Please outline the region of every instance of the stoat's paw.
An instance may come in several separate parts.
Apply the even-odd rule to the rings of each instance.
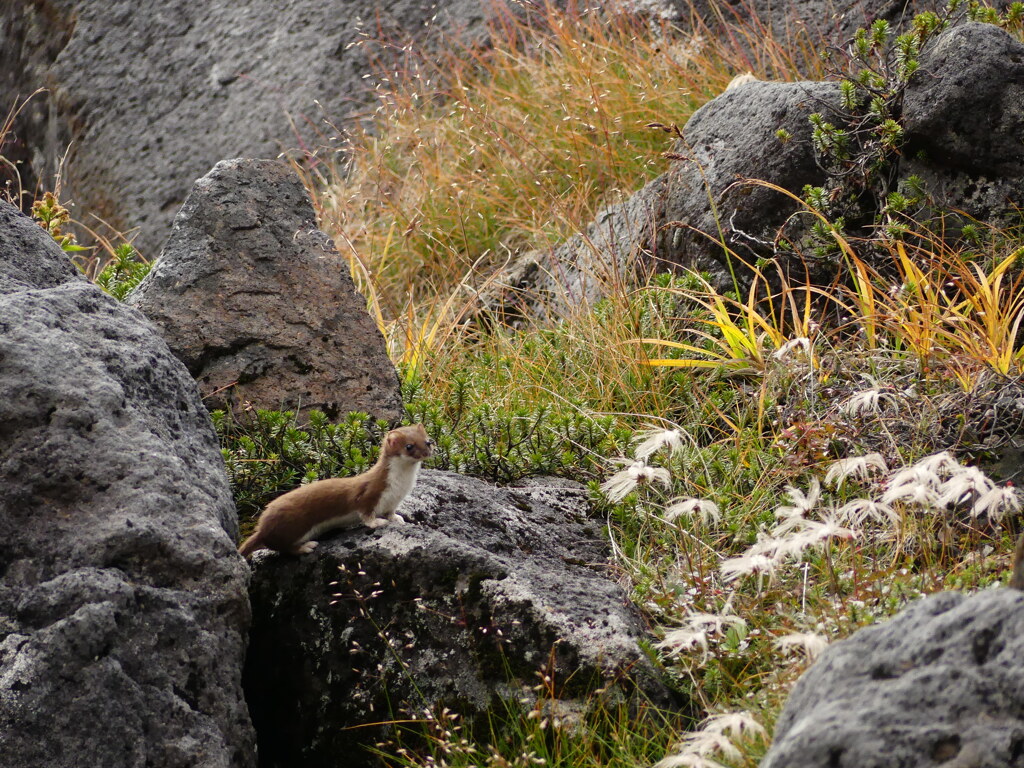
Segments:
[[[298,546],[297,549],[298,554],[308,554],[312,552],[316,549],[318,545],[318,541],[307,541]]]
[[[406,522],[404,518],[400,515],[394,513],[387,518],[388,522],[396,524],[405,524]]]
[[[373,519],[364,522],[366,526],[371,529],[378,528],[387,524],[387,520],[382,518],[371,518]]]

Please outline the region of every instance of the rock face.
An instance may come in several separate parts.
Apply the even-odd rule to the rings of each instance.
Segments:
[[[750,262],[764,251],[764,242],[771,243],[780,227],[799,209],[799,204],[783,193],[745,182],[752,179],[768,182],[798,195],[806,184],[822,184],[825,175],[817,164],[811,140],[810,114],[838,107],[838,87],[833,83],[809,82],[784,83],[753,81],[729,90],[697,110],[687,123],[675,152],[687,159],[675,162],[669,172],[663,224],[671,228],[659,260],[668,265],[706,269],[717,262],[715,272],[725,278],[727,258],[720,239],[737,255]],[[784,140],[776,134],[780,129],[790,135]]]
[[[531,251],[518,258],[482,297],[484,306],[501,316],[503,321],[513,323],[519,318],[547,312],[567,314],[583,302],[598,300],[602,294],[602,286],[618,280],[633,281],[642,264],[648,264],[659,255],[664,235],[658,226],[664,219],[666,176],[660,176],[622,202],[602,210],[585,233],[573,237],[548,251]]]
[[[939,593],[916,603],[888,622],[862,630],[831,647],[796,685],[777,724],[773,745],[761,768],[840,766],[871,766],[875,768],[906,766],[973,766],[993,768],[1020,764],[1024,741],[1024,593],[1009,589],[996,589],[969,596],[958,593]]]
[[[687,2],[671,4],[678,9],[676,18],[683,22],[688,21],[690,12],[696,11],[714,30],[723,23],[744,23],[753,17],[758,28],[769,30],[785,49],[792,48],[801,41],[820,47],[823,43],[842,44],[850,38],[858,28],[870,26],[877,19],[887,20],[897,32],[905,31],[915,14],[925,11],[941,12],[947,4],[944,0],[797,0],[781,3],[770,0],[750,0],[745,2],[713,0],[693,0],[692,6]]]
[[[906,142],[900,167],[900,176],[918,175],[939,207],[961,210],[978,219],[990,221],[1013,215],[1024,201],[1024,45],[993,24],[969,23],[944,32],[922,55],[920,73],[908,84],[903,107]]]
[[[382,336],[366,309],[365,299],[356,292],[346,263],[338,254],[332,241],[317,228],[311,202],[297,175],[285,164],[277,161],[235,160],[220,162],[197,183],[179,213],[165,249],[149,275],[126,300],[156,323],[172,350],[198,382],[208,409],[251,403],[263,409],[322,410],[332,417],[358,410],[391,421],[401,418],[402,405],[397,374],[387,355]]]
[[[622,686],[635,686],[662,705],[669,702],[666,690],[636,641],[645,634],[624,593],[605,572],[608,552],[597,525],[587,519],[586,492],[578,485],[556,481],[535,481],[529,486],[498,489],[476,479],[426,470],[401,511],[409,523],[375,530],[353,529],[323,540],[313,555],[297,558],[268,553],[256,554],[251,594],[254,616],[245,676],[246,693],[259,735],[261,766],[335,766],[341,754],[350,766],[376,764],[362,748],[381,740],[382,729],[356,726],[399,718],[403,709],[421,715],[425,706],[448,705],[468,714],[487,710],[500,694],[522,696],[519,684],[534,685],[539,669],[549,672],[562,696],[570,699],[615,678]]]
[[[145,319],[81,279],[49,235],[5,203],[0,203],[0,762],[5,768],[90,765],[118,768],[153,766],[254,766],[254,736],[242,694],[241,669],[248,623],[247,568],[233,551],[238,525],[215,434],[190,377]]]
[[[195,2],[191,0],[42,0],[0,3],[0,92],[24,97],[43,86],[51,90],[36,97],[18,121],[15,131],[36,176],[50,189],[69,145],[71,149],[62,172],[65,193],[77,203],[75,214],[93,224],[86,214],[95,214],[122,231],[139,227],[138,245],[147,256],[157,252],[194,180],[227,156],[275,157],[287,147],[316,149],[333,136],[347,114],[363,110],[373,97],[367,79],[371,55],[389,56],[386,51],[355,45],[366,38],[425,36],[460,30],[476,36],[494,8],[474,0],[348,0],[342,4],[298,0],[282,3],[271,0]]]

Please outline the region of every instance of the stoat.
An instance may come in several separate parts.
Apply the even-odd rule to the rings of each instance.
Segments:
[[[327,479],[313,482],[286,493],[271,502],[262,512],[254,533],[240,545],[239,553],[246,557],[256,550],[266,548],[297,555],[311,552],[317,545],[316,537],[331,529],[362,524],[374,528],[390,523],[405,523],[395,511],[414,486],[421,463],[432,454],[433,441],[429,439],[422,423],[392,430],[385,436],[377,463],[366,472],[355,477]]]

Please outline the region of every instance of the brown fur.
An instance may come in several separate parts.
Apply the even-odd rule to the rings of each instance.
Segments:
[[[246,557],[258,549],[267,548],[291,554],[303,554],[312,550],[316,542],[308,541],[312,536],[329,528],[361,524],[375,528],[387,520],[394,521],[396,517],[392,508],[379,516],[374,512],[388,486],[389,473],[398,472],[392,466],[394,461],[407,462],[404,472],[432,454],[432,444],[421,423],[392,430],[386,435],[376,464],[366,472],[355,477],[326,479],[301,486],[273,500],[262,512],[254,532],[239,548],[239,553]]]

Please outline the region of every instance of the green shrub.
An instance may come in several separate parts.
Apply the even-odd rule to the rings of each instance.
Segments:
[[[561,410],[548,405],[503,407],[472,403],[467,395],[468,383],[456,384],[444,401],[429,400],[414,382],[406,387],[408,421],[422,422],[437,445],[435,456],[426,463],[429,468],[454,471],[501,483],[510,483],[531,475],[555,475],[583,481],[597,477],[601,457],[620,452],[632,434],[607,416],[595,416],[570,405]],[[246,522],[274,497],[311,480],[361,473],[374,464],[387,424],[360,413],[350,413],[341,423],[331,423],[324,414],[313,410],[300,421],[293,412],[255,410],[236,413],[218,411],[213,414],[241,521]]]

